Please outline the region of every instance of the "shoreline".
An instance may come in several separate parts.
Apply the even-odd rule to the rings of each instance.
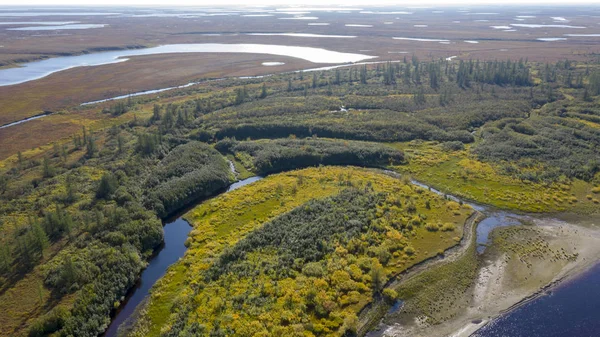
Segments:
[[[470,319],[460,319],[461,327],[450,332],[446,332],[444,335],[450,337],[470,337],[486,326],[500,318],[511,313],[520,308],[542,297],[566,284],[575,280],[582,276],[600,263],[600,252],[596,251],[590,255],[581,257],[581,259],[566,265],[554,276],[550,282],[532,292],[523,292],[518,300],[507,307],[496,312],[490,312],[491,310],[481,311],[481,316],[487,317],[476,324]],[[562,222],[552,218],[551,224],[536,224],[536,228],[555,228],[559,226],[571,226],[570,230],[582,230],[591,234],[595,234],[596,239],[600,234],[598,231],[570,223]],[[493,261],[493,264],[503,259],[500,257]],[[506,272],[502,271],[502,276],[506,276]],[[536,219],[536,222],[541,222],[541,219]],[[480,272],[486,266],[480,268]]]
[[[401,283],[409,280],[432,267],[447,263],[450,263],[461,257],[472,245],[476,245],[476,231],[478,223],[485,219],[485,214],[473,208],[473,213],[466,219],[463,225],[463,234],[459,242],[445,251],[443,256],[437,255],[424,260],[399,273],[391,276],[384,288],[392,288],[396,287]],[[380,300],[377,303],[373,302],[363,307],[359,313],[359,320],[364,320],[365,322],[359,330],[358,336],[366,336],[375,331],[378,325],[382,324],[389,309],[389,305]],[[384,308],[386,312],[381,312]],[[373,315],[375,317],[368,317]]]
[[[555,218],[534,219],[535,226],[531,227],[554,247],[560,246],[571,247],[576,246],[575,250],[580,253],[575,261],[539,261],[540,265],[549,270],[551,274],[535,273],[532,280],[544,283],[544,276],[552,278],[541,287],[528,285],[524,287],[514,274],[515,263],[507,258],[508,252],[493,252],[480,255],[481,263],[469,292],[463,295],[468,304],[459,305],[457,316],[439,324],[427,324],[425,320],[412,323],[399,323],[398,319],[386,322],[386,312],[377,324],[371,326],[371,336],[433,336],[466,337],[472,336],[485,326],[523,306],[576,279],[600,263],[600,230],[562,221]],[[411,277],[403,279],[403,282],[419,275],[425,268],[411,272]],[[436,266],[435,261],[429,261],[428,267]],[[472,245],[461,245],[462,249],[467,250]],[[477,226],[473,226],[472,232],[476,233]],[[472,237],[471,243],[476,244]],[[517,262],[517,268],[522,263]]]
[[[600,259],[596,259],[594,260],[590,260],[585,263],[581,263],[577,264],[570,269],[559,273],[551,282],[526,296],[517,302],[493,315],[492,314],[488,320],[479,323],[478,327],[467,335],[460,334],[466,330],[459,331],[449,336],[454,337],[467,337],[471,336],[481,329],[503,316],[507,315],[524,306],[544,296],[547,296],[551,292],[581,277],[595,267],[600,264]],[[573,224],[568,224],[572,226],[578,226]]]

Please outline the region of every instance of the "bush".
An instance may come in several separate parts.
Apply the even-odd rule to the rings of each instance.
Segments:
[[[118,182],[115,176],[111,173],[106,173],[101,177],[96,193],[96,199],[109,199],[116,190],[118,186]]]
[[[394,290],[390,288],[385,288],[382,293],[384,298],[387,303],[391,304],[395,303],[398,297],[398,293]]]
[[[308,139],[281,139],[270,141],[249,141],[239,142],[229,139],[218,142],[215,147],[224,153],[246,153],[253,157],[253,165],[257,174],[267,174],[312,166],[325,165],[385,166],[392,164],[400,164],[404,162],[403,152],[381,144],[353,141],[343,141],[306,138]]]
[[[194,141],[176,147],[161,161],[151,174],[146,183],[146,206],[156,211],[159,216],[163,218],[184,207],[198,198],[207,197],[226,187],[230,182],[230,168],[227,162],[218,152],[208,145]]]

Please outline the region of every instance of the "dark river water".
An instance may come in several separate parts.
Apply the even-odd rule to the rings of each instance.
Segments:
[[[475,333],[473,337],[546,337],[550,336],[581,337],[600,337],[600,264],[584,274],[553,289],[551,294],[540,297],[493,321]],[[136,308],[148,295],[151,288],[166,272],[169,266],[176,262],[185,254],[186,248],[184,244],[192,228],[182,217],[178,217],[164,225],[164,245],[150,261],[148,267],[142,272],[140,280],[137,285],[130,293],[113,319],[104,336],[116,337],[119,326],[129,318]],[[485,213],[487,218],[480,222],[477,229],[478,252],[483,252],[489,234],[494,228],[519,224],[519,219],[526,217],[502,211],[494,211],[479,205],[471,205],[476,209]],[[262,179],[262,177],[253,177],[232,184],[225,193]],[[386,326],[380,326],[381,330],[371,332],[367,336],[382,336]],[[392,310],[401,308],[402,301],[398,301]],[[414,183],[427,188],[426,184]]]
[[[537,298],[526,304],[494,320],[474,333],[471,337],[600,337],[600,263],[587,272],[559,285],[548,294]],[[485,250],[489,235],[494,228],[517,225],[523,220],[532,220],[530,216],[520,215],[475,204],[469,203],[475,210],[485,213],[486,218],[477,224],[476,235],[477,251],[481,254]],[[386,324],[379,324],[378,331],[368,332],[367,337],[379,337],[385,335]],[[412,182],[417,185],[426,188],[435,193],[445,194],[417,181]],[[460,201],[455,197],[446,195],[449,199]]]
[[[473,337],[595,337],[600,336],[600,265],[597,265],[584,274],[559,286],[548,295],[540,297],[493,321],[475,333]]]
[[[139,281],[135,288],[131,290],[126,300],[114,317],[104,336],[109,337],[116,337],[119,326],[129,318],[136,308],[144,299],[148,295],[151,288],[166,272],[169,266],[178,261],[185,253],[187,249],[184,244],[192,228],[187,221],[181,216],[166,222],[164,228],[164,245],[150,261],[148,266],[142,273]],[[226,193],[261,179],[263,177],[253,177],[236,182],[228,187]]]

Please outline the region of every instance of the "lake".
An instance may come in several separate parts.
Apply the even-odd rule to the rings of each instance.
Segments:
[[[337,52],[320,48],[293,46],[257,44],[230,44],[207,43],[203,44],[179,44],[165,45],[149,48],[101,52],[72,56],[57,57],[23,64],[19,67],[0,70],[0,86],[18,84],[42,78],[56,72],[72,68],[86,66],[95,66],[128,61],[127,57],[174,53],[242,53],[263,54],[292,57],[302,59],[314,63],[325,63],[329,64],[352,63],[376,57],[360,54]]]

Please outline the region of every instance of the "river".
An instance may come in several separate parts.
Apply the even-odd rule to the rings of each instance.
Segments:
[[[599,310],[600,296],[600,263],[583,274],[558,286],[549,293],[521,306],[491,322],[473,334],[472,337],[532,337],[536,336],[551,337],[595,337],[600,335],[600,314]]]
[[[473,336],[480,337],[560,336],[587,337],[597,336],[600,329],[600,317],[597,310],[600,296],[600,264],[578,277],[557,287],[549,295],[540,297],[494,320],[476,332]],[[169,266],[176,262],[185,254],[186,248],[184,244],[192,228],[181,215],[172,220],[167,221],[164,227],[164,245],[150,261],[148,266],[142,273],[138,284],[131,291],[112,320],[108,329],[105,333],[105,337],[116,337],[119,326],[129,318],[148,295],[152,286],[165,274]],[[486,218],[478,224],[476,235],[477,249],[479,253],[483,253],[490,232],[495,228],[520,224],[522,220],[532,219],[528,216],[511,213],[469,203],[473,208],[485,214]],[[263,178],[256,176],[231,184],[224,194],[259,180]],[[383,336],[386,326],[380,324],[378,331],[368,332],[367,337]],[[413,181],[414,184],[426,188],[435,193],[446,195],[441,192],[417,181]],[[402,303],[400,300],[390,311],[395,311],[401,308]],[[460,201],[455,196],[445,195],[450,199]],[[396,174],[386,170],[388,174]]]
[[[135,287],[129,293],[126,299],[121,305],[120,309],[117,311],[104,335],[107,337],[116,337],[119,326],[129,318],[138,306],[149,294],[151,288],[166,272],[169,266],[178,261],[185,253],[187,249],[184,244],[192,228],[186,220],[180,215],[171,220],[167,220],[164,226],[164,244],[150,261],[147,268],[142,273],[140,279]],[[256,181],[262,179],[262,177],[256,176],[239,181],[230,185],[224,193],[229,192]]]
[[[574,337],[593,337],[600,336],[600,313],[598,309],[600,301],[600,263],[586,272],[557,286],[543,296],[538,297],[527,303],[493,320],[470,336],[475,337],[561,337],[565,336]],[[500,227],[518,225],[523,221],[533,220],[533,216],[515,214],[472,203],[468,203],[476,210],[485,214],[486,218],[479,222],[476,229],[476,241],[478,254],[482,254],[487,246],[489,235],[493,229]],[[385,336],[385,331],[389,327],[381,322],[376,331],[369,332],[366,337],[376,337]],[[426,188],[435,193],[443,195],[452,200],[461,201],[457,198],[444,193],[419,182],[412,180],[413,184]],[[401,308],[402,303],[400,300],[388,313],[393,313]]]

